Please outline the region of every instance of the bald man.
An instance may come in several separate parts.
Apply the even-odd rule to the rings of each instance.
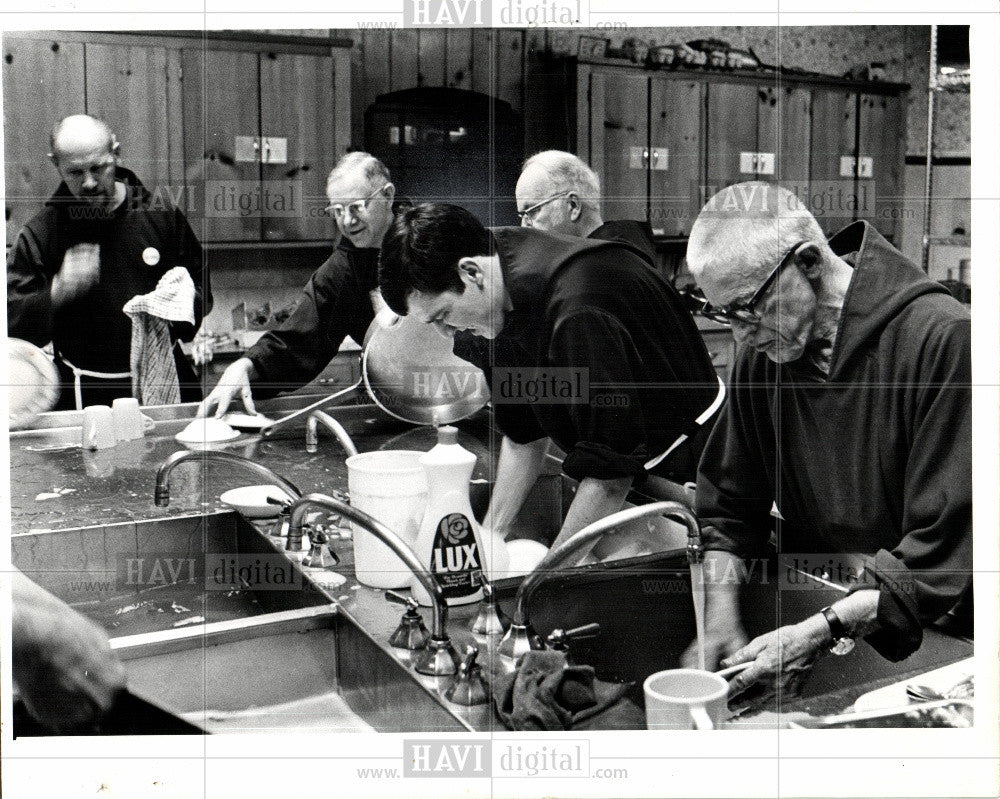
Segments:
[[[181,211],[159,196],[152,195],[132,172],[119,165],[119,143],[105,122],[87,115],[73,115],[58,122],[50,135],[51,159],[62,180],[54,194],[22,230],[8,257],[8,333],[41,346],[52,342],[63,385],[57,409],[75,408],[78,385],[81,405],[108,404],[117,397],[132,396],[131,361],[132,320],[121,309],[132,297],[152,292],[165,272],[177,266],[186,268],[195,286],[194,323],[170,322],[170,341],[190,340],[211,304],[210,285],[198,242]],[[182,401],[200,399],[197,377],[176,345],[173,350]]]
[[[567,151],[549,150],[535,154],[525,161],[515,189],[515,197],[522,226],[576,237],[625,242],[642,251],[651,263],[656,262],[651,228],[647,221],[625,220],[604,221],[601,212],[601,188],[598,176],[582,159]]]
[[[278,329],[267,333],[241,358],[228,367],[213,390],[199,408],[199,415],[223,416],[237,396],[248,412],[254,413],[254,399],[273,397],[281,391],[297,389],[315,378],[337,353],[348,335],[361,345],[369,326],[382,309],[393,318],[378,293],[378,259],[381,242],[394,217],[395,188],[386,165],[368,153],[353,152],[344,156],[333,168],[327,182],[328,211],[333,217],[341,236],[332,254],[312,275],[294,312]]]
[[[706,315],[730,323],[739,347],[726,404],[704,450],[697,479],[697,507],[706,547],[708,667],[751,663],[730,685],[737,693],[756,683],[788,691],[821,653],[846,654],[860,635],[888,660],[902,660],[921,646],[922,630],[972,594],[970,317],[968,311],[892,246],[867,222],[856,222],[827,241],[815,219],[792,193],[771,184],[747,183],[728,188],[708,202],[692,229],[687,252],[688,265],[710,303]],[[819,613],[746,642],[739,611],[735,560],[769,552],[773,502],[781,513],[774,534],[780,554],[843,553],[861,553],[866,568],[849,593]],[[696,661],[693,647],[684,655],[687,665]]]

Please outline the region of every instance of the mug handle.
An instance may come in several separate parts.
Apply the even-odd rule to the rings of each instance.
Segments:
[[[705,705],[694,705],[689,708],[689,712],[696,729],[701,730],[710,729],[714,729],[714,724],[706,709]]]
[[[154,429],[155,425],[155,421],[151,418],[143,414],[140,414],[143,424],[144,432],[150,432]]]

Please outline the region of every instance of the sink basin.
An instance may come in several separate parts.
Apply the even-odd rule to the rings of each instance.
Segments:
[[[295,731],[302,732],[338,732],[461,731],[469,729],[453,716],[398,663],[334,606],[273,613],[255,618],[210,624],[203,627],[113,639],[112,645],[125,664],[130,687],[210,733]]]
[[[12,562],[34,581],[101,625],[114,637],[248,617],[272,612],[326,604],[328,600],[317,592],[307,592],[279,549],[236,513],[226,512],[23,534],[12,537]],[[284,564],[287,581],[278,583],[278,569]],[[264,566],[270,566],[267,580],[260,579]]]

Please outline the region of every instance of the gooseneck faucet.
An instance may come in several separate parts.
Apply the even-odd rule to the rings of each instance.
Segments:
[[[228,452],[213,450],[198,451],[192,450],[181,450],[170,455],[160,466],[157,471],[154,495],[155,506],[165,507],[169,505],[170,495],[169,474],[181,463],[192,460],[202,461],[211,460],[236,464],[263,477],[279,486],[294,498],[302,497],[301,491],[292,483],[261,464],[244,457]]]
[[[315,454],[318,450],[318,426],[321,422],[338,440],[348,456],[357,455],[358,451],[353,441],[343,426],[334,418],[322,410],[315,410],[310,413],[306,423],[306,451]]]
[[[671,501],[662,501],[623,510],[592,523],[577,532],[559,546],[549,551],[540,563],[523,580],[516,595],[514,613],[511,625],[498,647],[498,654],[509,659],[508,666],[532,649],[544,649],[544,644],[531,627],[528,618],[527,607],[532,594],[544,580],[548,578],[559,565],[583,548],[593,544],[606,533],[626,523],[651,516],[662,515],[676,518],[687,527],[687,555],[689,563],[699,563],[703,556],[700,528],[695,517],[685,505]]]
[[[320,507],[338,514],[370,533],[390,548],[413,574],[430,596],[432,601],[432,621],[431,636],[425,649],[421,650],[415,659],[414,668],[418,673],[435,676],[444,676],[456,674],[458,667],[458,656],[451,643],[446,630],[448,607],[440,584],[405,542],[395,533],[370,515],[332,497],[317,493],[310,493],[296,500],[290,507],[288,538],[290,542],[297,540],[301,545],[302,527],[305,516],[310,507]]]

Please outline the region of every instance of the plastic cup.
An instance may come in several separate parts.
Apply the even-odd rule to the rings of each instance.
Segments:
[[[415,545],[427,500],[427,488],[425,471],[418,461],[423,452],[404,450],[387,450],[357,454],[346,459],[351,506],[369,514],[394,532],[412,549]],[[352,524],[356,577],[362,584],[378,588],[401,588],[410,585],[411,573],[404,563],[382,542],[358,526]]]
[[[717,674],[697,669],[673,669],[653,673],[644,681],[647,729],[717,729],[726,716],[728,687],[726,679]]]

